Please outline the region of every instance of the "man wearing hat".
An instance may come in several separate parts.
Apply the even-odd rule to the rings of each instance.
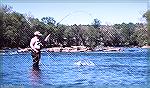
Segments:
[[[40,51],[43,45],[41,39],[40,41],[40,37],[43,35],[38,31],[37,30],[34,34],[34,36],[31,40],[30,42],[30,46],[32,50],[33,66],[38,66],[39,64],[40,59],[41,55],[41,51]],[[45,39],[44,41],[47,42],[48,39],[50,35],[50,33]]]

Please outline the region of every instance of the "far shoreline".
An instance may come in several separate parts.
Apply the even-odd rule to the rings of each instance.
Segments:
[[[115,52],[123,51],[123,48],[137,48],[150,49],[150,46],[146,45],[147,46],[137,47],[139,46],[129,47],[108,47],[110,46],[105,47],[101,47],[92,49],[92,48],[84,46],[78,46],[64,47],[59,47],[45,48],[41,49],[41,51],[52,52],[85,52],[100,51],[108,52],[113,51],[117,51]],[[12,48],[6,47],[2,49],[0,49],[0,52],[7,51],[7,50],[11,50],[11,49],[18,52],[25,52],[32,51],[31,48]]]

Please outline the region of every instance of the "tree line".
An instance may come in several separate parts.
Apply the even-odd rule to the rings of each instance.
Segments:
[[[11,7],[7,5],[2,5],[0,8],[0,48],[8,47],[12,48],[16,48],[20,47],[22,48],[29,47],[29,45],[31,38],[35,35],[33,35],[35,31],[39,31],[43,34],[43,38],[42,39],[50,33],[51,35],[46,47],[50,47],[61,46],[63,47],[77,45],[81,45],[88,46],[92,48],[98,46],[142,46],[148,44],[150,45],[150,38],[149,40],[150,34],[150,11],[148,11],[142,16],[146,18],[146,19],[148,23],[147,24],[137,23],[136,24],[132,23],[126,23],[110,25],[101,25],[99,20],[98,19],[94,19],[92,24],[90,25],[79,25],[73,24],[75,25],[69,25],[57,24],[57,23],[53,17],[43,17],[42,19],[34,18],[34,17],[23,14],[17,12],[12,10],[12,7]]]

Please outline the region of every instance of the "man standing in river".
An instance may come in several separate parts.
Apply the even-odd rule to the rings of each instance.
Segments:
[[[31,40],[30,42],[30,46],[32,50],[33,66],[35,67],[39,66],[39,63],[41,55],[41,51],[40,51],[42,48],[45,42],[47,42],[50,35],[50,34],[47,36],[43,42],[40,40],[40,37],[43,35],[38,31],[37,30],[34,34],[34,36]]]

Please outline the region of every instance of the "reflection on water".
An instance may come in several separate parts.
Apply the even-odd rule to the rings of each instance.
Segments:
[[[38,85],[40,83],[41,79],[41,68],[40,70],[39,66],[35,66],[37,67],[33,66],[31,72],[31,78],[30,78],[32,85]]]

